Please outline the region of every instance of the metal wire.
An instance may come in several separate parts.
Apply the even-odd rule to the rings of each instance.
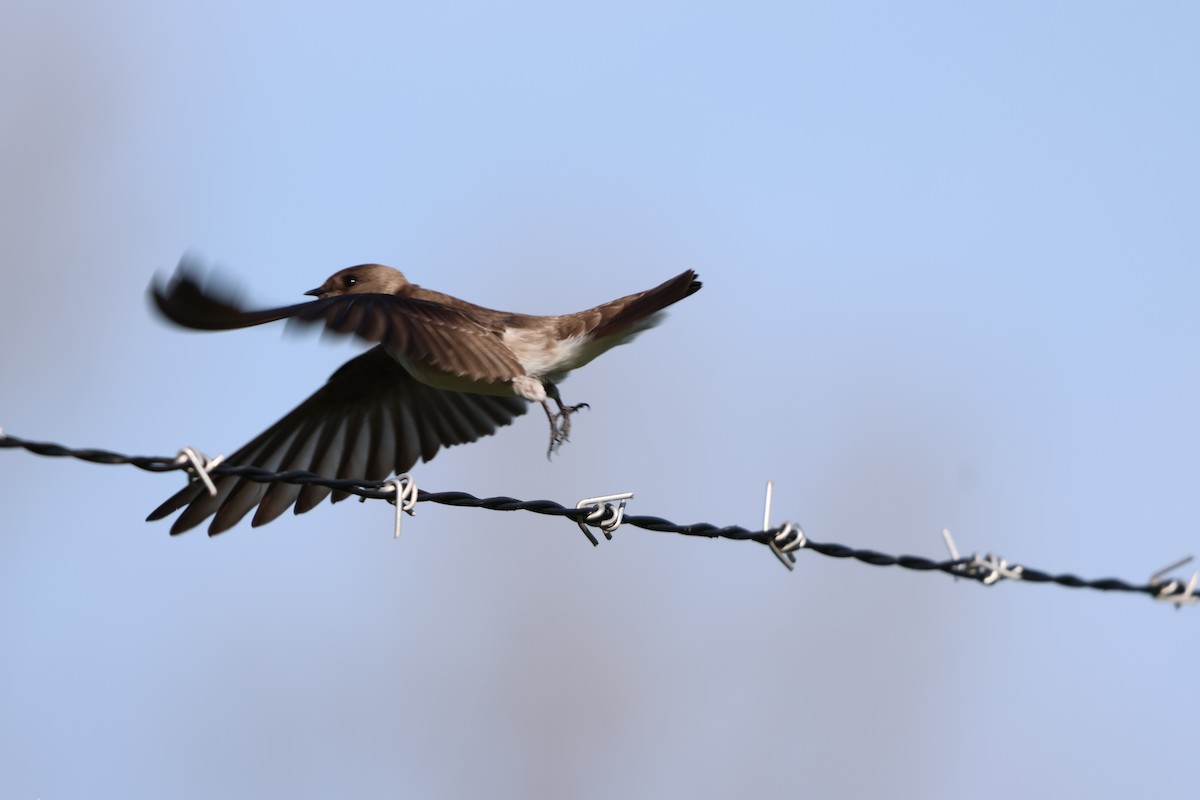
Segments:
[[[1178,562],[1154,574],[1148,583],[1136,584],[1117,578],[1085,579],[1069,573],[1054,574],[1010,563],[991,554],[960,557],[946,531],[947,543],[954,558],[940,561],[913,555],[895,555],[833,543],[816,542],[800,533],[801,540],[794,539],[796,528],[792,523],[757,531],[735,525],[719,526],[708,523],[679,524],[653,515],[625,515],[619,523],[658,533],[753,542],[776,547],[782,541],[799,542],[790,546],[788,556],[799,550],[810,550],[828,557],[854,560],[874,566],[893,566],[920,572],[939,572],[989,585],[1005,579],[1029,583],[1050,583],[1069,588],[1142,594],[1178,606],[1197,604],[1197,579],[1163,581],[1163,574],[1187,561]],[[74,449],[53,443],[29,441],[7,434],[0,428],[0,448],[18,448],[42,456],[71,458],[97,464],[130,465],[149,472],[189,471],[195,474],[196,457],[132,456],[101,449]],[[219,458],[208,463],[207,473],[213,476],[234,475],[258,482],[280,482],[304,485],[316,484],[365,498],[397,501],[395,479],[380,481],[332,479],[301,470],[274,472],[256,467],[221,464]],[[549,500],[523,500],[502,496],[479,498],[462,491],[431,492],[418,489],[417,502],[505,511],[524,511],[567,518],[577,523],[599,524],[598,503],[571,508]]]

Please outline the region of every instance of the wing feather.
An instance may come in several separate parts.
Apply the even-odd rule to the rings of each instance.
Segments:
[[[527,402],[517,397],[468,394],[432,388],[416,380],[379,345],[341,366],[324,386],[287,415],[227,459],[227,464],[257,466],[274,471],[305,470],[333,478],[380,480],[389,474],[406,472],[419,460],[429,460],[443,447],[469,442],[491,434],[527,410]],[[348,495],[319,486],[258,483],[235,476],[216,476],[217,495],[211,498],[199,481],[194,481],[153,510],[148,519],[160,519],[183,507],[184,511],[171,526],[173,535],[192,528],[211,516],[210,535],[232,527],[257,505],[254,525],[267,523],[294,505],[296,514],[310,510],[332,493],[334,502]]]

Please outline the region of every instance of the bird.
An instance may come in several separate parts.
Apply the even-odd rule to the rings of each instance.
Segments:
[[[228,458],[227,463],[277,471],[304,470],[335,479],[380,480],[409,471],[418,460],[429,461],[443,447],[476,441],[511,423],[535,402],[543,407],[550,425],[549,458],[568,440],[572,416],[588,404],[564,405],[558,387],[568,374],[661,321],[667,307],[698,291],[703,285],[690,269],[654,287],[573,314],[538,316],[492,310],[410,282],[401,271],[381,264],[362,264],[339,270],[318,287],[303,293],[312,301],[261,310],[245,310],[238,298],[209,279],[195,260],[186,255],[164,286],[156,277],[147,291],[153,308],[177,326],[206,331],[238,329],[283,320],[289,325],[320,326],[328,333],[352,335],[374,345],[339,367],[315,393]],[[257,506],[251,526],[265,525],[293,506],[296,514],[308,512],[332,493],[331,503],[349,495],[317,484],[261,483],[233,475],[213,476],[217,494],[211,495],[201,481],[194,480],[151,512],[147,521],[159,520],[183,508],[170,530],[172,536],[189,530],[210,517],[209,536],[227,531]]]

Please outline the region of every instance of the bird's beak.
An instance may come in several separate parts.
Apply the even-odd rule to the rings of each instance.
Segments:
[[[320,297],[322,293],[321,288],[316,288],[303,293],[308,296]]]

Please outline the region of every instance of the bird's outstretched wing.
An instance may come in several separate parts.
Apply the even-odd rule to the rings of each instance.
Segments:
[[[228,463],[281,471],[299,469],[334,478],[384,480],[389,474],[406,472],[419,460],[429,461],[441,447],[470,442],[491,434],[527,410],[527,402],[519,397],[471,394],[435,389],[417,381],[379,345],[339,367],[324,386],[278,422],[229,457]],[[158,520],[186,506],[170,530],[173,535],[187,530],[216,514],[208,529],[211,536],[233,527],[250,509],[259,506],[251,524],[257,526],[270,522],[294,504],[296,513],[308,512],[332,491],[317,485],[258,483],[235,476],[216,477],[217,494],[211,497],[202,483],[195,480],[153,511],[147,520]],[[343,492],[333,492],[333,502],[348,496]]]
[[[203,285],[198,273],[184,263],[165,286],[153,283],[149,295],[161,314],[178,325],[196,330],[222,330],[248,327],[284,319],[292,323],[324,325],[328,331],[353,335],[384,346],[391,352],[449,374],[479,382],[504,382],[525,374],[521,364],[502,342],[501,331],[490,329],[460,309],[423,299],[387,294],[346,294],[273,309],[244,310],[231,294]]]

